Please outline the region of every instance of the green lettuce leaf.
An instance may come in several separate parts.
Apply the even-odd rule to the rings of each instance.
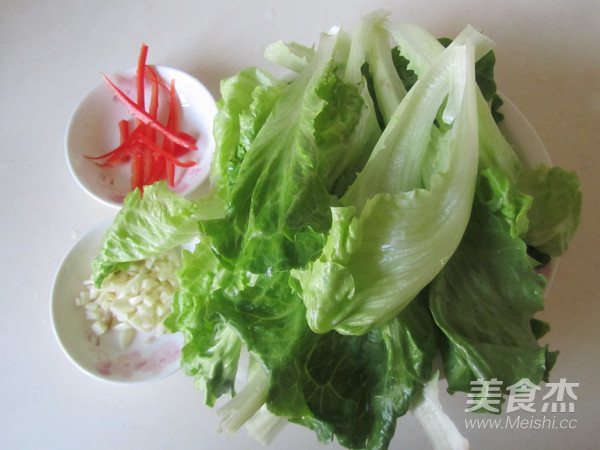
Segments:
[[[364,441],[373,420],[366,409],[367,394],[370,384],[369,361],[381,350],[367,339],[342,339],[339,334],[316,335],[306,326],[304,304],[289,286],[289,272],[280,271],[270,275],[265,274],[255,275],[221,269],[218,283],[214,281],[207,307],[210,315],[215,314],[239,335],[251,355],[258,359],[266,374],[267,392],[266,404],[270,412],[320,430],[319,439],[328,440],[335,436],[354,445],[360,440]]]
[[[286,84],[260,69],[251,67],[242,70],[234,76],[221,81],[221,98],[218,103],[218,112],[214,120],[213,134],[218,147],[213,157],[211,172],[211,178],[218,188],[216,194],[225,199],[229,198],[232,189],[237,179],[241,162],[244,158],[252,142],[270,114],[274,104]]]
[[[471,219],[460,245],[449,262],[431,284],[429,294],[431,310],[436,323],[448,340],[444,352],[444,365],[450,391],[471,391],[470,382],[476,379],[490,380],[494,378],[503,381],[505,388],[525,377],[535,384],[542,381],[547,371],[548,348],[540,346],[532,327],[533,316],[544,308],[543,290],[545,285],[545,278],[534,270],[533,264],[527,253],[527,246],[520,237],[511,236],[510,226],[505,219],[494,214],[478,197],[474,203]]]
[[[492,116],[497,123],[503,120],[503,116],[499,111],[500,106],[502,106],[503,101],[497,92],[497,85],[495,80],[494,71],[496,61],[496,57],[494,51],[490,51],[477,61],[475,66],[476,76],[476,80],[482,95],[486,102],[490,104]],[[449,46],[452,42],[452,39],[448,38],[442,38],[438,41],[445,47]]]
[[[407,413],[412,404],[432,375],[433,359],[437,352],[437,338],[438,331],[429,311],[425,290],[403,310],[397,317],[371,332],[370,335],[380,335],[386,347],[385,361],[381,363],[382,369],[373,399],[373,407],[375,418],[375,423],[369,442],[369,448],[387,448],[396,428],[397,419]]]
[[[116,270],[126,268],[129,264],[158,254],[189,242],[199,234],[198,220],[217,217],[223,214],[221,205],[213,196],[193,202],[186,199],[170,190],[165,182],[161,181],[145,188],[143,197],[140,196],[139,190],[132,191],[126,198],[123,205],[105,234],[98,255],[92,262],[92,276],[95,284],[99,287],[106,276]]]
[[[341,200],[345,206],[333,209],[333,224],[321,256],[305,268],[292,272],[301,285],[302,296],[307,309],[307,320],[313,330],[322,333],[333,329],[346,334],[362,334],[394,317],[435,277],[458,245],[469,218],[477,171],[476,111],[473,54],[467,47],[456,46],[447,50],[430,71],[423,75],[405,97],[383,133],[363,171]],[[444,103],[442,118],[451,124],[444,131],[433,124]]]
[[[414,302],[390,323],[363,336],[345,336],[335,332],[316,334],[307,326],[303,301],[290,286],[289,272],[253,275],[229,270],[219,265],[218,260],[202,241],[193,254],[184,253],[184,267],[181,273],[182,287],[171,323],[185,334],[187,343],[182,354],[182,364],[187,373],[196,376],[197,387],[213,394],[231,387],[224,376],[237,362],[240,353],[234,336],[238,337],[264,372],[264,387],[253,378],[249,381],[251,390],[256,392],[266,388],[265,404],[271,413],[301,424],[315,431],[322,442],[338,441],[349,448],[386,448],[393,434],[397,418],[406,413],[415,394],[430,377],[436,342],[435,327],[424,297]],[[205,398],[210,405],[215,399],[210,395]],[[261,405],[254,405],[249,409],[257,410]],[[228,417],[233,422],[239,422],[238,418]],[[232,407],[224,406],[230,415]]]
[[[476,69],[478,124],[478,132],[480,147],[480,168],[496,167],[504,171],[511,182],[515,182],[521,165],[516,154],[497,126],[497,122],[501,120],[501,114],[498,110],[503,102],[497,93],[493,72],[495,64],[495,56],[489,46],[481,45],[476,45]],[[395,24],[387,21],[386,26],[397,45],[394,49],[394,55],[398,71],[409,89],[416,81],[420,77],[428,70],[443,51],[445,46],[450,47],[463,44],[466,39],[475,39],[477,43],[478,36],[471,27],[466,27],[454,40],[442,39],[435,39],[429,32],[418,26],[407,24]]]
[[[490,52],[478,61],[476,67],[479,90],[477,94],[480,178],[476,192],[478,213],[473,214],[464,238],[449,263],[432,283],[432,308],[437,323],[448,337],[444,346],[446,376],[450,381],[450,390],[470,391],[470,383],[475,377],[516,379],[529,376],[535,382],[546,378],[558,355],[539,346],[536,341],[549,329],[548,324],[533,318],[533,314],[543,308],[543,278],[532,271],[536,263],[528,253],[540,260],[547,260],[545,253],[558,255],[564,252],[579,222],[581,199],[578,177],[555,167],[551,176],[545,168],[525,169],[496,124],[503,119],[500,109],[503,100],[497,95],[493,74],[495,56]],[[422,76],[442,50],[422,29],[412,26],[390,26],[390,30],[397,42],[402,72],[409,71],[410,80]],[[512,368],[502,371],[503,361],[513,361]],[[487,228],[495,238],[488,242]],[[518,301],[514,314],[510,314],[513,303]],[[505,337],[502,330],[505,321],[507,332]],[[497,272],[501,282],[492,275]],[[488,254],[485,249],[492,242]],[[489,216],[489,225],[483,218]],[[450,40],[442,43],[449,46]]]
[[[302,72],[313,58],[315,54],[315,50],[314,46],[310,47],[300,44],[296,42],[286,43],[282,41],[277,41],[265,47],[264,57],[280,66],[288,69],[294,72],[298,73]]]
[[[269,114],[253,136],[237,166],[228,167],[229,171],[236,173],[235,182],[226,201],[228,213],[224,219],[202,222],[202,231],[212,237],[213,246],[227,264],[245,265],[247,269],[260,273],[303,265],[321,250],[323,243],[322,233],[329,228],[331,219],[329,207],[334,202],[338,192],[343,192],[365,160],[380,132],[374,112],[365,106],[366,89],[360,86],[343,83],[337,73],[340,69],[341,61],[347,60],[348,40],[346,34],[324,35],[317,51],[304,70],[281,91]]]
[[[513,237],[523,237],[529,228],[529,220],[528,213],[531,207],[533,199],[532,197],[521,192],[509,181],[504,172],[496,167],[491,167],[482,170],[480,181],[478,185],[477,193],[491,211],[504,218],[505,222],[510,225],[510,235]]]
[[[234,393],[234,389],[242,343],[236,332],[217,316],[208,312],[207,303],[213,284],[218,276],[218,260],[212,252],[208,240],[202,236],[195,246],[193,252],[184,251],[182,255],[182,268],[178,273],[180,288],[172,303],[173,311],[165,321],[165,327],[172,332],[182,332],[185,344],[181,353],[181,367],[186,375],[194,377],[196,388],[204,393],[204,400],[207,405],[214,406],[215,400],[225,393]]]
[[[359,83],[366,71],[372,98],[383,127],[389,122],[394,112],[408,91],[398,73],[390,46],[390,39],[389,34],[384,25],[389,14],[383,10],[378,10],[364,16],[354,28],[348,64],[344,78],[347,83]]]
[[[525,169],[520,173],[517,183],[520,190],[534,198],[528,214],[530,224],[524,240],[539,251],[551,256],[560,256],[565,252],[577,229],[581,219],[582,197],[579,178],[574,172],[570,172],[558,167],[551,167],[542,166],[532,169]]]

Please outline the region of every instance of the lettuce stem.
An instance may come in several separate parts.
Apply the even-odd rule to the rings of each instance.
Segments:
[[[257,413],[267,400],[268,388],[268,380],[267,376],[263,370],[255,370],[250,376],[245,386],[223,406],[216,411],[222,418],[218,431],[223,431],[229,435],[233,434],[253,416]]]

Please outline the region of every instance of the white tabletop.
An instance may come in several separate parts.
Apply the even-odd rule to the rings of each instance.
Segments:
[[[0,309],[0,434],[3,448],[103,449],[116,447],[145,450],[171,448],[200,449],[263,448],[241,432],[232,438],[217,435],[217,416],[202,401],[191,380],[180,373],[155,383],[125,387],[105,384],[83,374],[62,353],[52,333],[49,310],[50,289],[60,261],[81,234],[116,211],[98,203],[80,189],[70,175],[64,158],[63,139],[69,116],[82,95],[99,82],[99,72],[109,73],[133,64],[142,41],[150,46],[149,62],[177,67],[198,76],[218,98],[219,80],[247,66],[273,67],[262,58],[264,46],[278,39],[310,44],[333,25],[352,26],[362,14],[380,6],[393,12],[394,20],[422,25],[437,35],[454,37],[467,23],[482,29],[497,42],[497,81],[500,89],[518,105],[538,131],[554,163],[580,174],[584,195],[583,221],[576,237],[561,262],[541,318],[550,321],[553,330],[543,340],[562,352],[551,377],[579,384],[574,413],[555,414],[557,420],[567,419],[571,429],[465,430],[465,396],[443,397],[446,408],[475,449],[520,448],[538,449],[595,448],[600,440],[597,413],[600,396],[600,372],[598,286],[600,261],[598,239],[600,180],[599,142],[600,96],[600,4],[595,0],[572,0],[504,2],[495,0],[407,1],[320,0],[285,2],[277,0],[215,1],[200,0],[140,1],[37,0],[15,1],[0,1],[0,123],[2,127],[0,166],[2,220],[0,224],[0,274],[3,290]],[[391,448],[427,449],[429,445],[415,421],[410,418],[401,419]],[[273,449],[319,448],[312,432],[292,425],[272,445]]]

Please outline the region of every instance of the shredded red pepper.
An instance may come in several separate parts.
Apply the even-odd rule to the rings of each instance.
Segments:
[[[124,119],[119,122],[120,140],[121,144],[122,143],[128,138],[129,134],[129,121]]]
[[[154,118],[144,109],[137,105],[137,103],[132,100],[109,79],[106,75],[102,74],[102,76],[109,87],[120,101],[125,105],[129,112],[143,123],[153,128],[160,133],[166,138],[190,150],[196,150],[197,147],[194,141],[191,141],[171,132],[164,125]]]
[[[141,108],[145,108],[145,72],[146,62],[148,51],[148,46],[144,43],[143,43],[139,53],[136,75],[136,83],[137,103]]]
[[[143,156],[141,152],[134,152],[131,167],[131,189],[140,188],[141,194],[143,194],[143,162],[142,160]]]
[[[105,161],[98,164],[102,166],[115,166],[128,161],[134,150],[139,136],[145,132],[145,126],[138,126],[129,134],[123,139],[123,133],[122,136],[122,141],[120,145],[111,151],[102,155],[93,157],[91,156],[84,156],[88,159],[95,160],[105,159]]]
[[[162,80],[153,66],[147,65],[148,45],[142,44],[136,70],[136,101],[132,100],[107,77],[102,74],[106,83],[117,99],[121,101],[136,121],[134,129],[130,131],[130,122],[126,119],[119,121],[120,145],[101,156],[84,156],[89,159],[98,161],[97,165],[112,167],[131,161],[131,190],[139,189],[142,196],[144,187],[160,180],[166,180],[172,188],[175,184],[174,172],[176,166],[187,168],[196,164],[194,160],[182,161],[177,159],[189,151],[197,149],[195,138],[179,129],[179,114],[180,104],[173,79],[168,84]],[[165,90],[167,97],[168,113],[166,125],[160,122],[158,117],[160,89]],[[146,77],[150,83],[151,95],[147,111],[145,101]]]
[[[191,167],[195,165],[196,161],[191,160],[187,161],[179,161],[174,155],[170,153],[161,146],[160,146],[146,136],[140,135],[138,138],[138,142],[142,143],[146,147],[147,147],[153,151],[157,154],[164,156],[167,161],[177,166],[184,167]]]

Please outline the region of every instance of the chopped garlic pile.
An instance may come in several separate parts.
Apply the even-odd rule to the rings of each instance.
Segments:
[[[120,331],[119,339],[122,347],[127,347],[135,337],[136,331],[154,332],[158,335],[166,333],[163,321],[172,310],[173,293],[180,287],[175,273],[181,267],[180,250],[171,250],[155,257],[133,263],[125,271],[117,271],[106,277],[100,288],[96,288],[91,279],[84,282],[84,288],[75,302],[86,309],[86,318],[92,321],[91,328],[96,335],[101,335],[112,329]]]

